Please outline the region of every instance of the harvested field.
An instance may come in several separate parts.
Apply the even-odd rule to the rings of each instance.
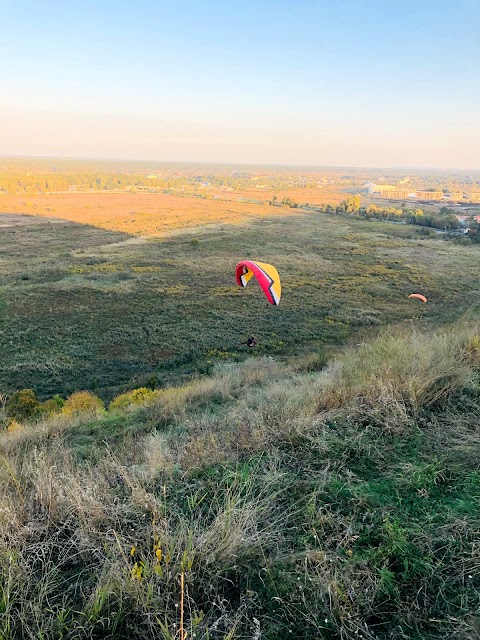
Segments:
[[[0,213],[24,213],[49,218],[60,218],[74,222],[91,225],[108,230],[133,234],[159,236],[170,230],[216,223],[236,224],[241,222],[245,223],[254,218],[264,218],[270,216],[289,216],[293,211],[288,207],[272,207],[265,205],[237,201],[239,194],[235,192],[235,200],[209,199],[150,193],[73,193],[26,196],[5,196],[0,199]],[[230,198],[232,194],[225,194]]]

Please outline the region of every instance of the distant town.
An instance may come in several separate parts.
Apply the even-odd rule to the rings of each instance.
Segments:
[[[368,182],[362,186],[367,190],[368,195],[375,197],[387,198],[395,200],[414,200],[422,202],[439,201],[447,202],[453,204],[480,203],[480,190],[472,191],[450,191],[449,189],[435,190],[434,188],[426,189],[415,189],[409,188],[410,179],[407,177],[396,184],[378,183]]]

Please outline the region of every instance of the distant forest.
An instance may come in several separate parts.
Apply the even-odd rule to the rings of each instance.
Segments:
[[[0,159],[0,193],[9,195],[60,192],[65,191],[110,191],[140,188],[156,190],[185,190],[199,192],[209,189],[295,189],[340,188],[346,190],[361,190],[367,181],[395,182],[405,176],[405,170],[356,169],[293,167],[249,167],[245,166],[136,163],[116,161],[86,161],[62,159],[26,159]],[[459,190],[480,187],[480,174],[464,172],[439,172],[412,171],[408,178],[410,187]]]

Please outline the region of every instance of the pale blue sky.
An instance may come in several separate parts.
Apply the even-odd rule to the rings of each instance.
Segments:
[[[480,168],[480,0],[301,0],[214,1],[86,0],[0,0],[0,154],[51,155],[158,160],[377,166],[401,165]]]

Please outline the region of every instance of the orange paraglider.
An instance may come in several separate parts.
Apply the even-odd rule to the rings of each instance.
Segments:
[[[416,298],[421,300],[425,303],[427,302],[427,298],[424,296],[420,294],[415,293],[408,296],[408,298]]]

